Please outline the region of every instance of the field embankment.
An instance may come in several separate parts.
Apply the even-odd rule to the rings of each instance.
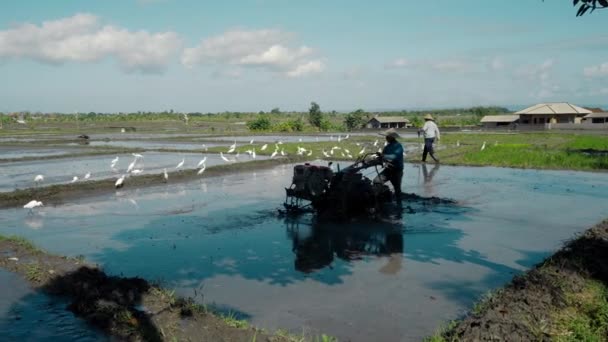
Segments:
[[[528,272],[515,278],[505,287],[487,295],[475,305],[469,316],[459,321],[453,322],[427,341],[474,341],[487,340],[540,341],[545,340],[568,341],[608,341],[608,219],[565,245],[562,249]]]

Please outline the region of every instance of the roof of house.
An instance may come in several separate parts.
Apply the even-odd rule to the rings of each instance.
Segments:
[[[588,114],[592,112],[587,109],[565,102],[559,103],[543,103],[532,106],[520,111],[514,114],[531,114],[544,115],[567,114]]]
[[[585,108],[589,110],[593,113],[602,113],[607,112],[601,108],[597,107],[587,107]]]
[[[380,117],[375,117],[370,120],[370,121],[374,119],[381,123],[392,123],[396,122],[401,123],[409,123],[410,121],[406,118],[402,117],[388,116],[378,116]]]
[[[516,121],[519,119],[519,115],[487,115],[482,118],[480,122],[485,123],[504,122],[511,123]]]
[[[589,114],[584,117],[585,119],[594,118],[608,118],[608,112],[604,112],[600,113],[595,112],[590,114]]]

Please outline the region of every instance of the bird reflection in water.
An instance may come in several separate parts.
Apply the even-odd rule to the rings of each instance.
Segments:
[[[295,255],[294,269],[304,273],[311,273],[330,266],[336,258],[349,262],[363,259],[368,256],[387,258],[387,263],[381,267],[379,271],[385,274],[397,274],[402,267],[403,253],[403,241],[402,224],[399,219],[384,221],[369,220],[353,223],[316,222],[315,220],[303,222],[302,217],[286,219],[288,237],[292,240],[292,248]]]

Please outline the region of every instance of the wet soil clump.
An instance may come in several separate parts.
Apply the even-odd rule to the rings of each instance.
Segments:
[[[458,322],[453,322],[447,330],[440,334],[440,340],[481,341],[498,341],[511,340],[515,341],[550,340],[560,339],[569,340],[580,340],[592,337],[601,340],[608,341],[608,299],[606,290],[608,286],[608,219],[565,245],[562,249],[523,275],[517,276],[504,288],[486,296],[481,302],[477,303],[469,316]]]
[[[20,238],[9,238],[0,236],[0,267],[21,275],[36,289],[52,296],[59,296],[68,300],[67,309],[93,326],[122,341],[171,341],[178,340],[207,341],[291,341],[291,337],[273,335],[250,326],[246,322],[223,318],[207,310],[190,299],[177,298],[173,292],[152,284],[141,278],[129,278],[107,275],[102,270],[79,259],[52,255],[38,249],[30,243]]]

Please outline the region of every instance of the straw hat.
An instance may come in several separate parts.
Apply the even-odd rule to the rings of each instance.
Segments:
[[[430,120],[434,121],[434,119],[431,114],[427,114],[424,116],[424,120]]]
[[[400,138],[400,136],[396,131],[394,128],[391,128],[386,131],[379,133],[380,135],[387,136],[395,138]]]

